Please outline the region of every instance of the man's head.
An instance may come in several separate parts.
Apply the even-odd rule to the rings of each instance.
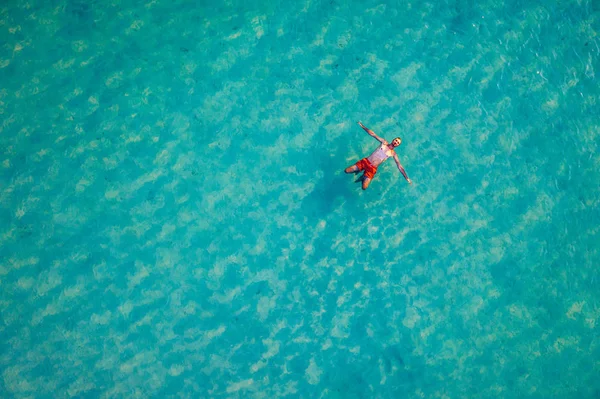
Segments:
[[[393,139],[391,143],[393,147],[396,147],[400,145],[402,141],[401,138],[397,137],[398,138]]]

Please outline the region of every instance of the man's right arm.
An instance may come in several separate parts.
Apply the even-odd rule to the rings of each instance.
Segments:
[[[401,164],[397,155],[398,154],[394,154],[393,157],[396,163],[399,170],[410,185],[412,182],[410,178],[408,176]]]
[[[387,144],[387,142],[382,138],[378,136],[371,130],[366,127],[359,121],[358,123],[360,127],[364,129],[368,134],[380,142],[380,143]]]

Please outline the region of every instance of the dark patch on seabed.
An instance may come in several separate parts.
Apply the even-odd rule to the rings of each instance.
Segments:
[[[98,6],[93,1],[77,0],[68,1],[64,9],[64,15],[66,19],[66,23],[64,25],[64,32],[69,36],[83,35],[88,32],[96,26],[94,19],[94,11]]]
[[[339,156],[335,155],[331,155],[326,157],[319,157],[311,164],[315,171],[319,170],[323,171],[324,175],[322,179],[316,184],[315,188],[303,201],[301,207],[301,212],[311,218],[324,218],[334,210],[336,206],[344,202],[346,207],[354,208],[359,198],[352,191],[352,186],[347,183],[351,180],[354,180],[354,175],[350,176],[345,174],[343,170],[348,166],[339,163]],[[360,189],[357,185],[356,190]]]
[[[457,0],[454,5],[454,16],[451,20],[449,30],[461,35],[465,35],[472,32],[473,26],[473,22],[475,19],[475,13],[473,5],[474,1],[470,0]]]

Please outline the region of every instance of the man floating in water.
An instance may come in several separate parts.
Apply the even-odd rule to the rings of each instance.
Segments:
[[[359,173],[360,171],[364,171],[363,175],[360,179],[362,180],[362,189],[366,190],[377,171],[378,166],[388,158],[393,157],[399,170],[402,174],[409,184],[413,184],[411,180],[407,175],[404,169],[400,163],[399,159],[394,149],[401,144],[401,139],[398,137],[392,140],[391,144],[382,138],[378,136],[371,130],[366,127],[360,122],[357,123],[371,136],[380,142],[381,144],[369,157],[361,159],[353,165],[345,169],[345,173]]]

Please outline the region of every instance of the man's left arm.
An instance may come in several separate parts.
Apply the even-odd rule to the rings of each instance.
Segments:
[[[393,157],[399,170],[410,185],[412,182],[410,178],[409,178],[401,164],[397,155],[396,153]]]

